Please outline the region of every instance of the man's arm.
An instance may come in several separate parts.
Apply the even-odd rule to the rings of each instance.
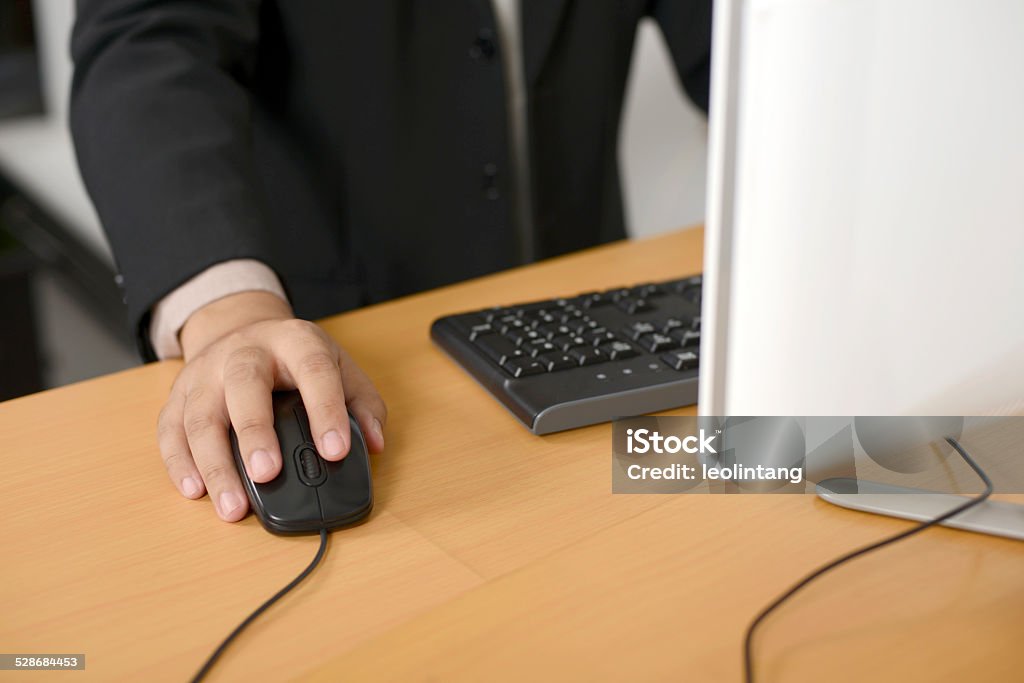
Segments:
[[[71,104],[71,124],[82,173],[118,261],[131,320],[144,338],[149,312],[161,299],[213,265],[239,259],[254,259],[273,267],[268,225],[250,146],[251,102],[247,84],[253,75],[259,36],[259,2],[252,0],[80,0],[71,49],[76,65]],[[189,499],[209,493],[221,518],[233,522],[245,516],[247,504],[230,450],[228,427],[234,425],[249,475],[259,483],[274,479],[283,464],[273,426],[271,390],[299,388],[320,454],[334,461],[345,456],[350,442],[346,406],[360,423],[372,452],[383,449],[384,404],[366,375],[315,324],[295,319],[289,303],[277,294],[248,290],[217,298],[188,315],[179,334],[185,361],[159,418],[158,433],[160,452],[174,485]]]
[[[253,0],[147,1],[139,0],[79,0],[71,47],[75,65],[70,112],[70,121],[82,174],[118,261],[130,319],[138,330],[156,301],[211,265],[231,259],[254,258],[273,267],[272,254],[266,243],[269,227],[262,209],[261,192],[249,145],[251,104],[246,82],[253,73],[259,30],[259,3]]]
[[[653,0],[650,9],[651,16],[657,21],[667,43],[681,83],[689,98],[704,111],[708,111],[709,102],[712,0]]]
[[[288,299],[276,274],[266,265],[250,259],[239,259],[216,264],[194,277],[160,300],[154,307],[149,326],[149,339],[156,356],[161,360],[184,357],[179,336],[185,324],[197,311],[222,298],[244,292],[260,291],[274,294],[287,304]]]

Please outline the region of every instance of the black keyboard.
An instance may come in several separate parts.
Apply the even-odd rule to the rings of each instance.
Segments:
[[[700,332],[701,275],[688,278],[583,294],[577,296],[498,307],[443,317],[432,323],[431,338],[537,435],[696,403]]]

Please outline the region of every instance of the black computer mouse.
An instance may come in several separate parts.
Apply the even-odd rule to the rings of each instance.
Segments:
[[[302,534],[349,525],[364,519],[371,511],[373,502],[371,472],[365,440],[356,421],[350,415],[351,445],[348,455],[339,462],[327,461],[320,456],[312,438],[305,408],[297,391],[273,393],[275,428],[280,445],[283,462],[281,473],[268,483],[254,483],[247,474],[233,428],[230,435],[234,458],[253,510],[266,530],[280,534]]]

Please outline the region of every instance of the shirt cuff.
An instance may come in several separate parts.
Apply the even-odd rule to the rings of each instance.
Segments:
[[[214,265],[190,279],[159,301],[153,309],[149,329],[151,344],[158,359],[180,358],[183,354],[178,334],[191,315],[208,304],[227,296],[247,291],[265,291],[276,295],[287,303],[288,299],[278,277],[271,268],[259,261],[248,259],[235,259]]]

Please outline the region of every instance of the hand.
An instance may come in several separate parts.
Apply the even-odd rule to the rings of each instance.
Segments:
[[[346,404],[361,427],[371,454],[382,452],[386,407],[367,375],[315,324],[295,318],[289,306],[277,296],[262,292],[244,292],[215,301],[190,316],[180,335],[186,363],[176,379],[158,421],[158,440],[162,458],[173,483],[186,498],[197,499],[208,491],[219,516],[226,521],[238,521],[246,515],[249,506],[233,458],[227,429],[233,424],[247,472],[254,482],[264,483],[273,479],[281,470],[282,458],[273,425],[271,392],[276,389],[298,389],[308,412],[311,433],[323,458],[336,461],[347,455],[351,438]]]

